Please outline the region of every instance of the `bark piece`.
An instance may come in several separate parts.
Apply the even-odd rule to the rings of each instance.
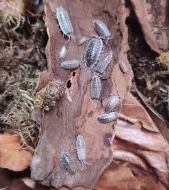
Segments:
[[[46,185],[51,185],[57,188],[64,186],[71,188],[78,187],[84,187],[90,189],[94,186],[102,171],[111,163],[113,155],[110,142],[108,141],[108,137],[113,137],[113,132],[111,124],[101,124],[95,118],[103,112],[102,104],[89,100],[90,96],[90,85],[92,77],[91,72],[85,70],[83,66],[74,71],[75,73],[66,70],[60,67],[60,62],[58,56],[59,51],[67,39],[64,39],[58,28],[58,24],[55,18],[55,8],[61,5],[68,13],[73,26],[75,35],[68,44],[68,49],[65,60],[69,60],[76,59],[80,60],[83,56],[82,54],[86,45],[78,46],[75,37],[79,40],[79,36],[88,35],[96,35],[92,25],[93,19],[98,19],[104,22],[112,32],[114,37],[110,42],[112,46],[112,50],[116,52],[114,58],[107,71],[108,79],[102,81],[104,89],[103,97],[107,97],[113,93],[117,93],[123,98],[128,92],[132,77],[132,72],[127,60],[126,53],[128,49],[127,39],[128,35],[125,20],[129,13],[122,0],[108,0],[104,1],[100,0],[91,1],[79,0],[69,1],[63,0],[49,1],[45,0],[46,25],[49,38],[48,44],[46,49],[46,53],[48,61],[48,72],[41,73],[39,80],[39,88],[45,87],[52,78],[60,79],[65,82],[69,81],[70,88],[67,89],[72,99],[71,105],[67,100],[66,95],[56,102],[56,106],[47,113],[45,112],[42,121],[42,129],[38,146],[37,147],[31,165],[31,175],[33,179],[37,180]],[[82,134],[86,142],[87,160],[92,166],[85,166],[83,172],[81,170],[81,162],[77,159],[75,147],[75,138],[77,134]],[[62,165],[61,156],[62,151],[68,152],[78,168],[78,172],[74,176],[70,176]],[[118,61],[124,60],[129,70],[128,74],[123,74],[119,68]],[[34,114],[35,119],[39,114]]]

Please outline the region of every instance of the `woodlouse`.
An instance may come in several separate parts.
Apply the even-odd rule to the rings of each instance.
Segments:
[[[61,159],[62,157],[63,164],[70,175],[74,175],[77,171],[76,167],[74,163],[74,162],[66,152],[62,152],[61,155]]]
[[[62,46],[62,47],[59,53],[59,57],[61,60],[65,58],[67,50],[66,47],[66,45]]]
[[[78,41],[78,46],[82,45],[83,44],[90,39],[88,38],[90,37],[85,36],[81,37]]]
[[[80,160],[82,164],[82,168],[83,168],[83,164],[90,165],[92,164],[87,163],[86,160],[86,148],[84,139],[82,135],[77,135],[76,140],[76,146],[77,156],[79,160]]]
[[[118,117],[118,114],[115,112],[109,112],[111,113],[106,113],[101,115],[97,117],[97,120],[102,123],[109,123],[113,121],[117,121]]]
[[[99,100],[101,97],[102,89],[101,80],[98,74],[96,73],[94,73],[93,78],[91,82],[91,98],[94,99]]]
[[[101,39],[102,38],[96,37],[93,38],[95,39],[91,39],[86,49],[85,55],[84,56],[85,68],[89,69],[92,68],[93,68],[93,67],[97,62],[99,58],[101,51],[103,47],[103,43]]]
[[[128,71],[126,64],[122,61],[120,61],[119,64],[119,66],[121,70],[123,73],[127,73]]]
[[[68,41],[70,40],[71,36],[73,33],[73,28],[69,18],[68,14],[63,7],[60,7],[56,8],[56,17],[58,21],[59,25],[60,28],[64,35],[68,36]]]
[[[103,39],[107,40],[106,42],[106,44],[109,39],[111,39],[112,35],[112,34],[105,24],[101,21],[97,20],[94,20],[93,22],[93,26],[95,30]]]
[[[102,74],[105,70],[108,65],[111,61],[113,56],[113,53],[111,52],[106,54],[102,57],[101,57],[97,63],[96,68],[96,72]]]
[[[108,113],[114,111],[118,112],[117,113],[121,110],[122,106],[122,104],[119,96],[114,94],[114,95],[111,96],[108,100],[105,107],[105,112]]]
[[[68,60],[70,61],[65,61],[61,63],[61,67],[67,69],[73,69],[77,68],[80,64],[80,61],[78,60]]]

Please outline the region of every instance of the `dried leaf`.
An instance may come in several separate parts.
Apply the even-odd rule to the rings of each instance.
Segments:
[[[94,189],[96,190],[105,189],[121,190],[136,189],[140,189],[140,185],[138,181],[135,177],[130,170],[130,169],[123,165],[118,165],[114,163],[113,163],[107,168],[106,168],[100,177],[98,181],[95,185]]]
[[[127,114],[127,118],[131,116],[135,118],[136,117],[138,121],[132,125],[126,122],[118,120],[117,124],[115,127],[115,138],[113,142],[113,155],[115,161],[120,161],[127,162],[140,168],[140,167],[149,173],[154,175],[159,177],[158,178],[164,185],[169,186],[169,165],[168,167],[169,159],[169,146],[167,142],[163,137],[160,132],[158,132],[157,128],[142,106],[140,104],[130,93],[125,99],[123,108],[122,112]],[[131,110],[135,110],[132,113]]]
[[[32,158],[32,154],[28,151],[27,150],[23,150],[20,143],[20,139],[18,136],[14,136],[13,133],[9,132],[5,132],[4,134],[0,134],[0,167],[5,168],[7,168],[14,171],[21,171],[27,168],[29,165]]]

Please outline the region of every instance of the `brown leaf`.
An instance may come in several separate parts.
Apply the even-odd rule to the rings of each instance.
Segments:
[[[9,132],[5,132],[4,134],[0,134],[0,167],[5,168],[7,168],[14,171],[21,171],[27,168],[30,164],[31,158],[32,160],[32,155],[29,151],[25,150],[23,150],[20,143],[20,139],[18,136],[14,136],[13,133]]]
[[[113,155],[115,161],[120,161],[127,162],[138,167],[140,167],[146,171],[150,174],[156,175],[161,182],[168,187],[169,185],[169,151],[168,153],[169,146],[167,142],[163,137],[151,119],[148,115],[145,110],[135,98],[130,94],[125,99],[123,108],[122,112],[129,117],[137,118],[138,122],[132,124],[120,120],[119,119],[115,128],[115,138],[113,142]],[[135,110],[132,113],[131,110]]]
[[[135,189],[139,189],[140,187],[140,185],[138,181],[135,177],[130,170],[130,169],[123,165],[120,165],[113,163],[107,168],[106,168],[100,177],[97,183],[95,184],[94,189],[97,190],[103,189],[124,190]]]

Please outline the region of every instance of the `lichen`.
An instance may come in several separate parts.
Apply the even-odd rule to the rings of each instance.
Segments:
[[[60,98],[65,92],[64,84],[63,81],[54,79],[53,81],[52,81],[46,86],[39,91],[37,92],[35,102],[35,107],[38,108],[42,108],[46,111],[48,111],[56,104],[56,100],[60,99]]]

